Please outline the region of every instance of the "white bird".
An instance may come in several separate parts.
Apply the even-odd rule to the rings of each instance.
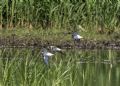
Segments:
[[[59,52],[63,50],[55,46],[50,46],[48,47],[52,50],[51,51],[55,52]]]
[[[74,32],[72,35],[72,38],[75,40],[79,40],[83,38],[83,37],[78,34],[79,33]]]
[[[77,43],[80,42],[80,41],[83,37],[78,34],[77,32],[73,32],[72,34],[72,38],[74,41],[74,45],[76,41]]]
[[[42,53],[43,55],[43,57],[45,64],[49,65],[48,64],[49,57],[53,56],[55,54],[53,54],[49,52],[45,49],[43,49]]]

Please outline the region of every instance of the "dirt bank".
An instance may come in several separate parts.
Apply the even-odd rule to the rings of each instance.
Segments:
[[[120,49],[120,41],[107,41],[103,40],[103,41],[87,40],[84,39],[79,42],[80,43],[77,43],[73,44],[75,43],[71,40],[67,41],[65,40],[59,41],[55,41],[43,40],[40,38],[34,38],[26,37],[22,38],[15,36],[11,36],[7,37],[0,37],[0,46],[3,47],[14,47],[12,46],[19,47],[28,47],[32,46],[42,48],[40,47],[45,47],[51,45],[60,46],[58,47],[65,48],[74,48],[74,47],[82,49]]]

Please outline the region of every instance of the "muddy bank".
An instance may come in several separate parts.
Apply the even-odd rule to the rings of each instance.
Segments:
[[[3,47],[28,47],[32,46],[37,47],[39,48],[48,46],[53,45],[63,48],[73,48],[88,49],[120,49],[120,41],[102,41],[86,40],[84,39],[82,40],[78,43],[73,44],[75,43],[71,40],[67,41],[69,40],[65,41],[67,40],[52,41],[48,40],[42,40],[44,39],[33,37],[35,38],[27,37],[23,37],[25,38],[21,37],[23,38],[16,36],[10,36],[8,37],[0,37],[0,45],[1,49]]]

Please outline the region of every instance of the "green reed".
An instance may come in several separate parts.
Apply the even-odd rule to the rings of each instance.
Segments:
[[[0,19],[1,23],[0,24],[11,27],[15,26],[16,27],[27,27],[31,28],[31,26],[35,27],[39,27],[48,28],[55,27],[56,29],[61,28],[68,28],[73,30],[79,24],[85,27],[88,27],[92,29],[94,28],[98,29],[99,26],[109,29],[114,29],[117,27],[119,27],[120,7],[120,1],[118,0],[77,0],[68,0],[64,1],[60,0],[55,1],[47,0],[24,0],[2,0],[0,3],[0,14],[1,18]]]
[[[3,86],[17,86],[15,85],[36,86],[40,85],[43,86],[68,86],[76,86],[80,85],[85,86],[85,85],[94,86],[106,86],[104,85],[109,86],[115,84],[113,85],[119,86],[120,82],[119,84],[120,76],[119,78],[120,72],[119,74],[120,69],[119,68],[119,64],[111,63],[113,66],[110,65],[109,62],[104,63],[106,64],[100,63],[104,60],[109,60],[109,56],[112,55],[111,56],[110,62],[119,56],[119,51],[95,50],[92,51],[88,50],[65,50],[64,55],[59,54],[61,53],[56,53],[49,61],[49,66],[45,65],[43,61],[42,57],[40,53],[40,49],[36,49],[34,53],[36,54],[32,55],[31,50],[30,48],[17,49],[13,48],[15,49],[5,48],[7,49],[1,49],[0,52],[0,69],[1,67],[0,74],[0,85]],[[87,60],[87,62],[86,63],[79,63],[81,58],[83,62]],[[93,63],[91,63],[91,60],[93,60]]]

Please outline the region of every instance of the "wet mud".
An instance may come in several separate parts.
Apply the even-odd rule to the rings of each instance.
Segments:
[[[40,48],[42,47],[46,47],[52,45],[59,46],[57,47],[64,48],[69,48],[67,49],[71,48],[75,48],[86,49],[118,49],[119,51],[120,47],[120,41],[104,41],[106,40],[101,41],[87,40],[84,39],[78,42],[73,42],[73,40],[65,41],[67,40],[58,41],[54,41],[44,40],[40,38],[38,38],[34,37],[36,38],[24,37],[25,38],[21,37],[23,38],[16,36],[9,36],[7,37],[0,37],[0,47],[29,47],[31,46]]]

